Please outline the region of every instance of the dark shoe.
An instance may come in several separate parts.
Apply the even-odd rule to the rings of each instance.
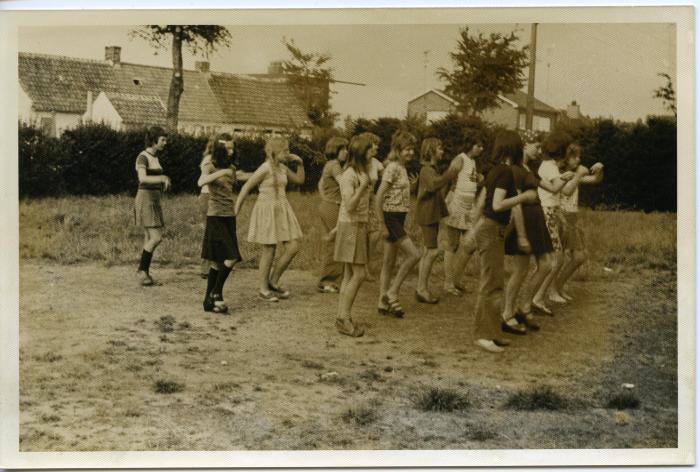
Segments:
[[[228,307],[224,301],[221,295],[217,294],[218,295],[211,294],[210,298],[214,305],[211,311],[215,313],[228,313]]]
[[[506,347],[510,345],[512,343],[507,339],[503,338],[501,339],[494,339],[493,341],[496,346],[501,347]]]
[[[527,328],[531,330],[536,331],[540,330],[540,325],[536,322],[532,318],[530,313],[524,314],[521,312],[516,312],[515,318],[519,323],[524,324]]]
[[[209,295],[207,295],[203,302],[203,308],[205,312],[212,312],[215,306],[213,301]]]
[[[440,301],[439,300],[438,298],[430,297],[427,298],[422,295],[418,292],[416,290],[415,295],[416,299],[419,303],[432,304],[436,304]]]
[[[138,271],[137,273],[137,277],[140,285],[143,286],[151,286],[155,285],[153,280],[147,272],[143,271]]]
[[[503,321],[501,325],[501,330],[506,333],[517,335],[524,335],[528,332],[525,326],[520,324],[517,324],[514,326],[509,325],[507,322]]]
[[[276,297],[280,299],[288,299],[291,293],[280,286],[273,285],[271,282],[268,282],[269,287]]]

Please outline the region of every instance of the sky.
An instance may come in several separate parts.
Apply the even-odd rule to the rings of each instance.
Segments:
[[[329,63],[336,79],[364,83],[364,86],[337,84],[333,85],[332,108],[342,116],[374,118],[384,116],[405,117],[407,102],[430,88],[441,89],[444,85],[435,74],[439,67],[452,68],[448,53],[456,48],[460,25],[431,25],[349,25],[231,26],[232,41],[230,48],[222,48],[208,58],[214,71],[238,73],[263,73],[271,61],[288,59],[289,55],[283,43],[284,38],[293,40],[305,52],[324,52],[333,57]],[[666,113],[661,100],[653,97],[653,91],[666,83],[657,73],[666,72],[676,81],[676,45],[675,26],[671,24],[637,23],[633,24],[582,24],[540,23],[538,27],[535,96],[553,107],[564,108],[574,100],[580,105],[582,113],[592,117],[604,116],[626,121],[644,119],[647,115]],[[105,45],[122,46],[122,61],[171,67],[169,50],[157,51],[142,39],[129,37],[131,26],[110,26],[46,27],[20,27],[18,50],[103,60]],[[530,24],[476,24],[467,26],[475,33],[516,32],[522,47],[530,42]],[[194,60],[205,60],[186,51],[184,55],[185,68],[194,68]]]

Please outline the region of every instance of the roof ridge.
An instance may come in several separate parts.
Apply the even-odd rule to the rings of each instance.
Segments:
[[[104,60],[86,58],[82,58],[70,56],[52,54],[18,51],[18,55],[20,56],[37,57],[42,58],[57,59],[68,60],[78,62],[84,62],[101,64],[106,65],[110,65],[108,61]]]
[[[213,76],[219,76],[237,78],[241,79],[261,82],[280,83],[284,83],[287,79],[283,77],[258,77],[254,75],[248,74],[226,72],[212,71],[209,73]]]

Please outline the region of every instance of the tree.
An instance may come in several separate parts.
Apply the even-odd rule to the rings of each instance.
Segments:
[[[215,51],[218,46],[222,45],[229,47],[232,34],[224,27],[215,25],[146,25],[131,31],[131,35],[145,39],[154,47],[158,49],[165,49],[170,41],[173,69],[168,98],[166,121],[167,129],[173,132],[177,131],[180,98],[184,90],[184,84],[182,50],[183,44],[195,55],[204,53],[206,57]]]
[[[310,120],[314,125],[322,127],[333,127],[338,114],[331,111],[330,98],[330,83],[334,82],[333,77],[333,69],[326,65],[332,57],[326,53],[304,53],[295,44],[293,39],[289,40],[283,39],[283,43],[291,55],[291,59],[282,62],[282,71],[286,76],[296,95],[303,104],[305,110]]]
[[[497,106],[497,95],[504,93],[511,93],[521,88],[525,80],[523,70],[528,64],[527,46],[518,49],[515,44],[519,39],[513,31],[507,35],[499,33],[492,33],[487,37],[480,33],[475,36],[470,34],[468,26],[460,29],[457,48],[449,54],[454,66],[452,71],[442,68],[438,69],[437,76],[447,83],[445,92],[459,102],[458,111],[467,116],[475,116],[488,109]]]
[[[665,73],[659,73],[658,76],[665,78],[667,82],[666,85],[654,90],[654,98],[661,98],[663,102],[665,108],[673,113],[677,118],[676,99],[675,91],[673,87],[673,83],[669,74]]]

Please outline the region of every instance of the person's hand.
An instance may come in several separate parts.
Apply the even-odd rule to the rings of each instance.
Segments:
[[[517,246],[520,251],[529,254],[532,252],[532,248],[527,238],[518,236],[517,239]]]
[[[414,185],[417,183],[418,179],[418,175],[416,174],[410,174],[409,177],[409,181],[410,185]]]
[[[591,173],[597,174],[603,170],[604,166],[602,163],[598,162],[596,162],[590,169]]]
[[[225,176],[231,176],[234,174],[234,170],[232,167],[228,167],[230,168],[222,169],[222,175]]]
[[[168,176],[162,175],[161,177],[161,181],[163,185],[163,191],[166,192],[171,188],[171,181]]]
[[[538,200],[538,195],[537,191],[533,189],[529,189],[522,193],[524,203],[534,203]]]
[[[288,154],[287,158],[289,162],[296,162],[303,165],[303,159],[299,156],[295,154],[290,154],[292,153]]]
[[[363,189],[368,189],[370,186],[371,180],[367,174],[363,173],[362,173],[358,176],[360,187],[360,189],[365,190]]]
[[[561,173],[560,178],[561,179],[564,181],[568,181],[572,179],[575,175],[576,174],[572,171],[568,171]]]

